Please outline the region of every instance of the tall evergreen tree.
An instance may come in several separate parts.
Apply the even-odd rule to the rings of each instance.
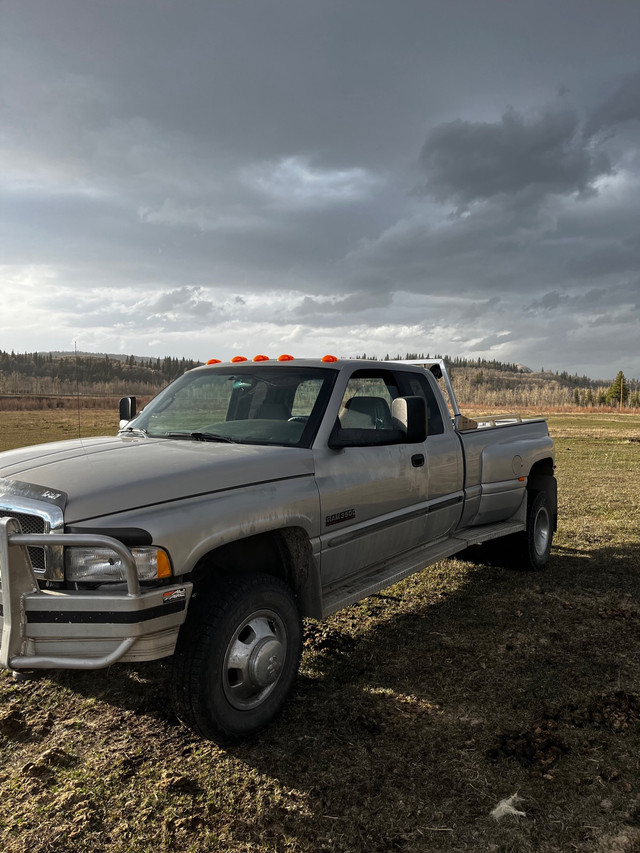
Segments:
[[[624,376],[623,371],[619,371],[614,381],[606,393],[606,403],[613,406],[618,405],[622,408],[622,405],[627,401],[629,394],[629,388]]]

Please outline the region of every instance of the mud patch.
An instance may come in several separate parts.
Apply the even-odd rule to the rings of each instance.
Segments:
[[[553,720],[544,720],[527,730],[522,731],[514,730],[507,730],[497,735],[494,744],[486,753],[487,760],[498,761],[511,758],[524,767],[535,773],[543,774],[563,756],[570,752],[570,748],[559,736],[555,730],[557,726]]]
[[[571,704],[554,711],[547,709],[547,716],[559,722],[563,722],[578,728],[589,726],[607,728],[615,732],[624,731],[640,721],[640,698],[635,694],[619,690],[612,693],[593,698],[584,706]]]
[[[305,650],[313,652],[326,652],[332,654],[343,654],[351,650],[354,646],[356,641],[351,635],[344,633],[328,624],[317,623],[312,623],[305,626],[304,640],[303,641]]]

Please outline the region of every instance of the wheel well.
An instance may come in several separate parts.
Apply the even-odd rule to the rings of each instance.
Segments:
[[[532,477],[541,476],[554,476],[554,464],[551,458],[540,460],[532,466],[529,476],[529,481]]]
[[[316,561],[313,556],[308,536],[302,528],[292,527],[261,533],[222,545],[203,556],[190,574],[195,583],[209,582],[215,577],[259,572],[279,578],[291,588],[297,597],[301,615],[319,618],[322,609],[320,579]]]

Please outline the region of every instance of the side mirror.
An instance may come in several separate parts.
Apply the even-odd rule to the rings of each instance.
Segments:
[[[427,413],[426,400],[420,396],[397,397],[392,403],[392,416],[394,428],[402,430],[405,435],[405,443],[423,443],[427,437]]]
[[[420,396],[397,397],[392,403],[392,424],[391,429],[341,428],[339,420],[337,420],[328,442],[328,446],[332,449],[337,450],[347,447],[360,447],[407,443],[412,444],[425,442],[427,435],[427,408],[425,399]]]
[[[136,415],[137,407],[137,403],[135,395],[130,397],[124,397],[119,400],[119,408],[120,428],[121,428]]]

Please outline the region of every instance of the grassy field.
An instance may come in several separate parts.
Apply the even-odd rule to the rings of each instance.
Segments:
[[[321,623],[307,623],[302,667],[295,696],[275,725],[255,740],[223,750],[180,727],[167,706],[163,665],[118,666],[96,673],[53,673],[34,681],[16,682],[7,672],[0,675],[0,851],[39,853],[46,851],[310,851],[523,853],[639,853],[640,841],[640,417],[628,415],[558,415],[548,419],[556,441],[560,498],[560,525],[548,570],[540,574],[520,573],[485,564],[450,559]],[[67,413],[34,413],[33,430],[23,414],[1,413],[2,447],[77,435],[77,420],[66,423]],[[497,802],[517,792],[522,816],[490,817]],[[115,418],[103,412],[91,431],[113,433]]]

